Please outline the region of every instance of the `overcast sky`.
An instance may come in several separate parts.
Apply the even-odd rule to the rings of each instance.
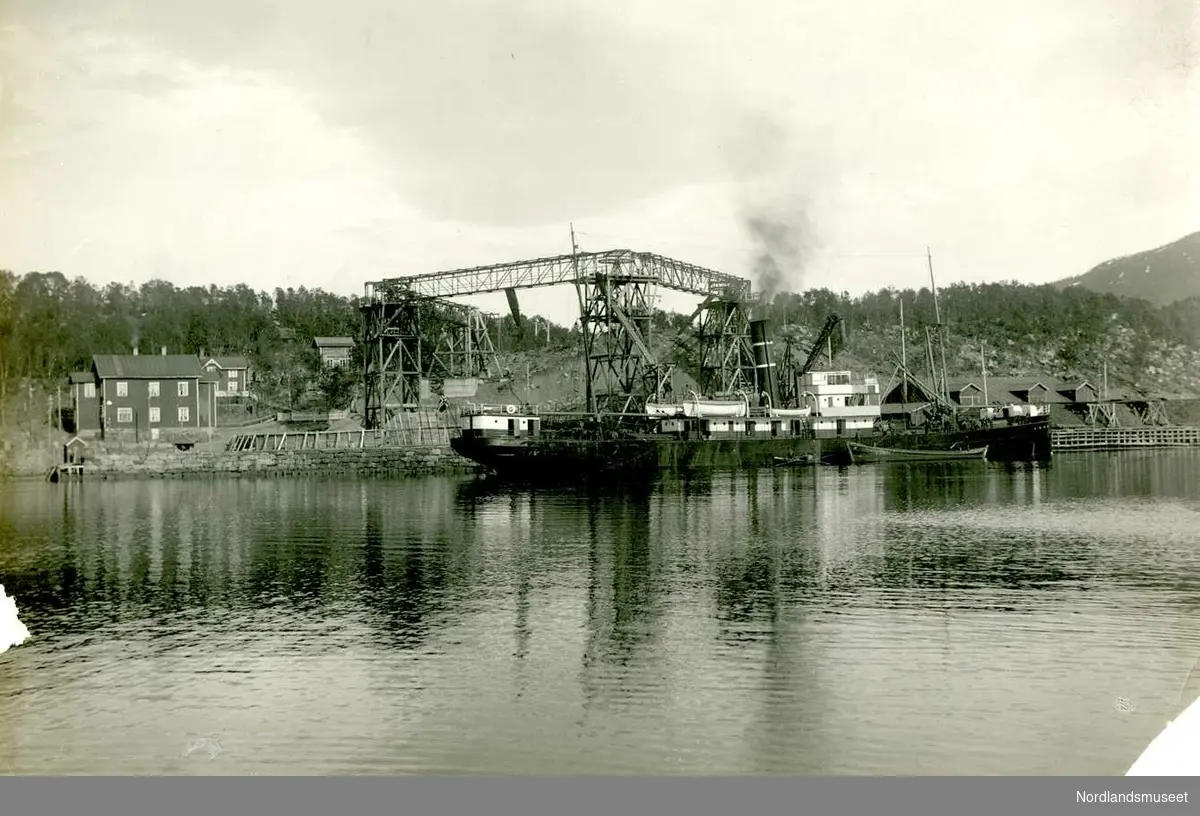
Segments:
[[[631,247],[753,277],[759,247],[751,222],[777,238],[791,288],[867,289],[925,284],[924,246],[931,245],[939,280],[1050,280],[1079,273],[1112,256],[1160,245],[1200,228],[1200,125],[1197,6],[1193,0],[1024,0],[1004,3],[937,0],[903,3],[800,0],[430,1],[404,0],[94,0],[0,0],[0,265],[19,272],[55,269],[94,280],[313,286],[359,294],[365,280],[567,252],[572,220],[584,250]],[[532,312],[547,293],[523,296]]]

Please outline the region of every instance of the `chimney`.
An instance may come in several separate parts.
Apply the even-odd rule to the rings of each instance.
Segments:
[[[779,391],[776,367],[771,354],[770,347],[773,343],[769,338],[768,321],[765,317],[750,321],[750,331],[758,391],[766,393],[773,408],[781,407],[779,401],[780,396]]]
[[[133,356],[137,356],[139,354],[139,350],[137,345],[133,345],[132,348],[132,352]]]
[[[167,355],[167,347],[164,345],[165,346],[161,346],[161,353],[162,357]]]

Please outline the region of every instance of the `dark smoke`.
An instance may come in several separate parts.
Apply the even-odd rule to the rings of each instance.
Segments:
[[[789,196],[785,200],[763,202],[747,210],[744,218],[746,227],[754,244],[755,253],[752,262],[751,273],[754,283],[767,302],[778,293],[797,291],[802,282],[804,270],[811,246],[811,229],[805,204],[798,196]]]
[[[754,249],[749,274],[755,289],[767,300],[782,292],[798,290],[814,238],[809,218],[810,199],[820,184],[820,172],[811,160],[812,146],[777,111],[746,110],[737,119],[724,139],[730,175],[739,181],[739,216]]]

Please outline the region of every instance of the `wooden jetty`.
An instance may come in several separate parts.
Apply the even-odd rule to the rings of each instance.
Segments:
[[[1112,450],[1200,446],[1200,427],[1144,426],[1140,427],[1094,428],[1059,428],[1051,431],[1052,451],[1057,452],[1099,450]]]
[[[66,463],[54,466],[47,475],[47,481],[53,483],[57,483],[64,480],[75,479],[82,479],[84,472],[82,464],[74,463]]]

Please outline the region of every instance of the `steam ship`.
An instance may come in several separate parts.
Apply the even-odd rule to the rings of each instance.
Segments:
[[[1050,428],[1047,416],[1031,416],[1025,405],[1000,410],[986,409],[972,417],[935,415],[929,425],[921,428],[894,428],[881,418],[881,394],[878,379],[842,370],[809,370],[817,349],[823,345],[837,320],[828,322],[794,384],[792,406],[775,408],[780,394],[766,319],[749,322],[757,380],[764,388],[754,400],[744,390],[721,398],[704,398],[693,392],[678,401],[649,401],[640,413],[613,414],[545,413],[529,406],[475,406],[461,413],[460,435],[450,441],[453,450],[497,473],[522,478],[557,480],[590,475],[629,477],[663,472],[771,466],[778,461],[851,464],[850,441],[882,449],[920,451],[986,449],[989,461],[1042,461],[1050,459]]]

